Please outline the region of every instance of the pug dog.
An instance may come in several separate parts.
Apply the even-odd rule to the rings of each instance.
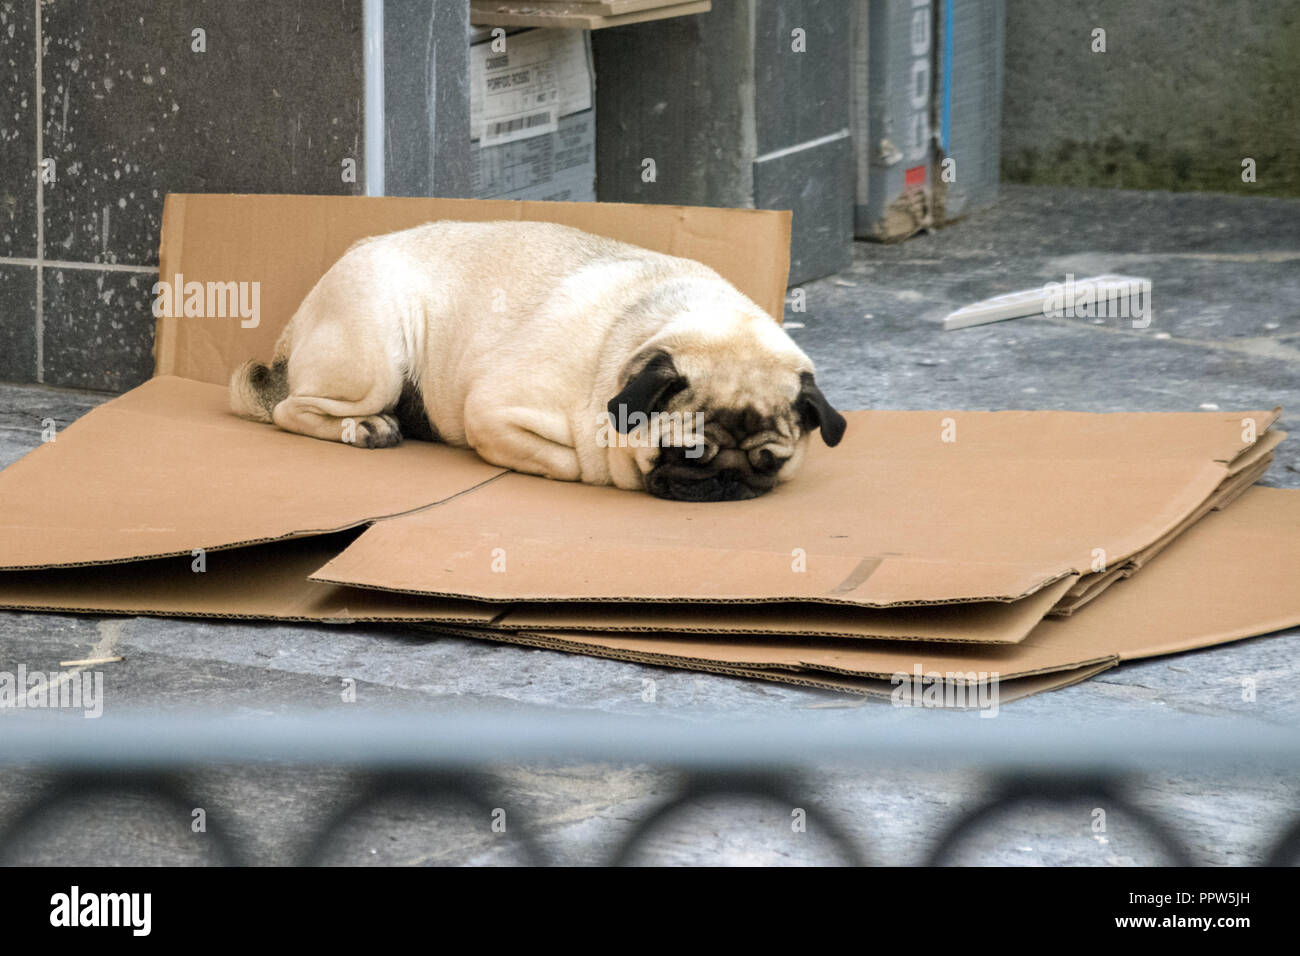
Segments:
[[[308,293],[277,342],[271,365],[248,361],[231,376],[230,399],[235,414],[300,434],[374,449],[397,444],[405,435],[471,448],[491,464],[548,478],[647,491],[659,497],[693,502],[756,498],[796,474],[813,430],[831,447],[839,443],[847,425],[816,385],[813,363],[770,316],[712,269],[700,264],[551,223],[438,221],[354,243]]]

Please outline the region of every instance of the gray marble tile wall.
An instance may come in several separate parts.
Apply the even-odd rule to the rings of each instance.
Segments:
[[[220,0],[0,0],[0,379],[119,391],[140,383],[152,373],[152,304],[163,199],[168,192],[272,192],[357,195],[364,190],[362,0],[282,0],[272,3]],[[356,181],[344,180],[343,160],[356,159]]]

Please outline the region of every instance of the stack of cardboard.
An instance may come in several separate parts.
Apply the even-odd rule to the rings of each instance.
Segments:
[[[506,27],[515,26],[593,30],[649,21],[708,12],[712,6],[710,0],[528,0],[524,2],[504,0],[470,0],[471,22],[477,25]]]
[[[156,379],[94,411],[0,475],[0,606],[25,609],[317,621],[402,621],[493,640],[874,694],[913,695],[916,702],[969,703],[995,686],[1002,700],[1075,682],[1126,659],[1208,645],[1300,624],[1300,493],[1253,487],[1281,439],[1274,409],[1182,414],[1091,414],[1056,412],[850,412],[847,438],[834,450],[815,444],[798,479],[754,501],[695,504],[508,473],[463,450],[415,441],[377,452],[317,441],[232,417],[223,385],[231,369],[249,356],[265,357],[300,298],[353,240],[437,218],[552,220],[706,262],[779,316],[789,235],[789,214],[748,210],[455,200],[205,196],[170,196],[165,213],[160,277],[200,296],[211,282],[259,282],[261,311],[256,323],[241,318],[159,318]]]

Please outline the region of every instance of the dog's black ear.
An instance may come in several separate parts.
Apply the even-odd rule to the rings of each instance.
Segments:
[[[623,389],[606,406],[618,432],[625,434],[629,428],[629,418],[637,412],[647,416],[654,412],[661,411],[667,400],[687,386],[686,379],[679,374],[669,354],[661,350],[654,353],[626,383]]]
[[[801,376],[801,391],[795,401],[795,409],[805,431],[820,427],[822,438],[827,446],[833,447],[841,441],[847,424],[843,416],[831,406],[815,382],[812,372],[804,372]]]

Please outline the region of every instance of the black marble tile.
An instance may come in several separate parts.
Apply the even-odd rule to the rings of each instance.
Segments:
[[[852,228],[853,224],[852,206],[849,200],[853,175],[851,140],[846,136],[830,142],[754,163],[755,207],[770,209],[789,209],[793,211],[789,284],[793,285],[845,269],[851,264],[853,252]]]
[[[45,191],[45,254],[50,259],[156,264],[162,200],[167,192],[239,192],[360,194],[364,181],[362,138],[363,54],[361,0],[258,2],[243,0],[47,0],[44,6],[44,152],[57,160],[58,183]],[[357,160],[358,183],[344,183],[341,176],[344,158]],[[193,30],[206,32],[206,53],[193,51]]]
[[[36,268],[0,263],[0,380],[12,382],[36,382],[35,314],[36,304]]]
[[[35,16],[35,4],[16,0],[0,0],[0,256],[32,258],[36,256],[36,191]],[[4,361],[0,356],[0,368]]]
[[[597,197],[602,202],[634,202],[745,207],[752,204],[751,172],[753,111],[751,10],[747,0],[714,0],[710,12],[593,31],[592,42],[596,73]],[[653,159],[657,168],[654,182],[643,179],[643,160]]]
[[[157,278],[155,274],[79,269],[57,269],[46,267],[44,274],[44,382],[53,385],[124,392],[152,376],[154,322],[151,289]]]
[[[385,145],[385,195],[471,197],[471,186],[468,45],[469,9],[466,3],[419,0],[384,0]]]
[[[754,45],[755,111],[757,151],[760,155],[835,133],[849,125],[850,4],[839,0],[757,0]],[[804,52],[794,52],[792,32],[797,29],[803,31]]]

